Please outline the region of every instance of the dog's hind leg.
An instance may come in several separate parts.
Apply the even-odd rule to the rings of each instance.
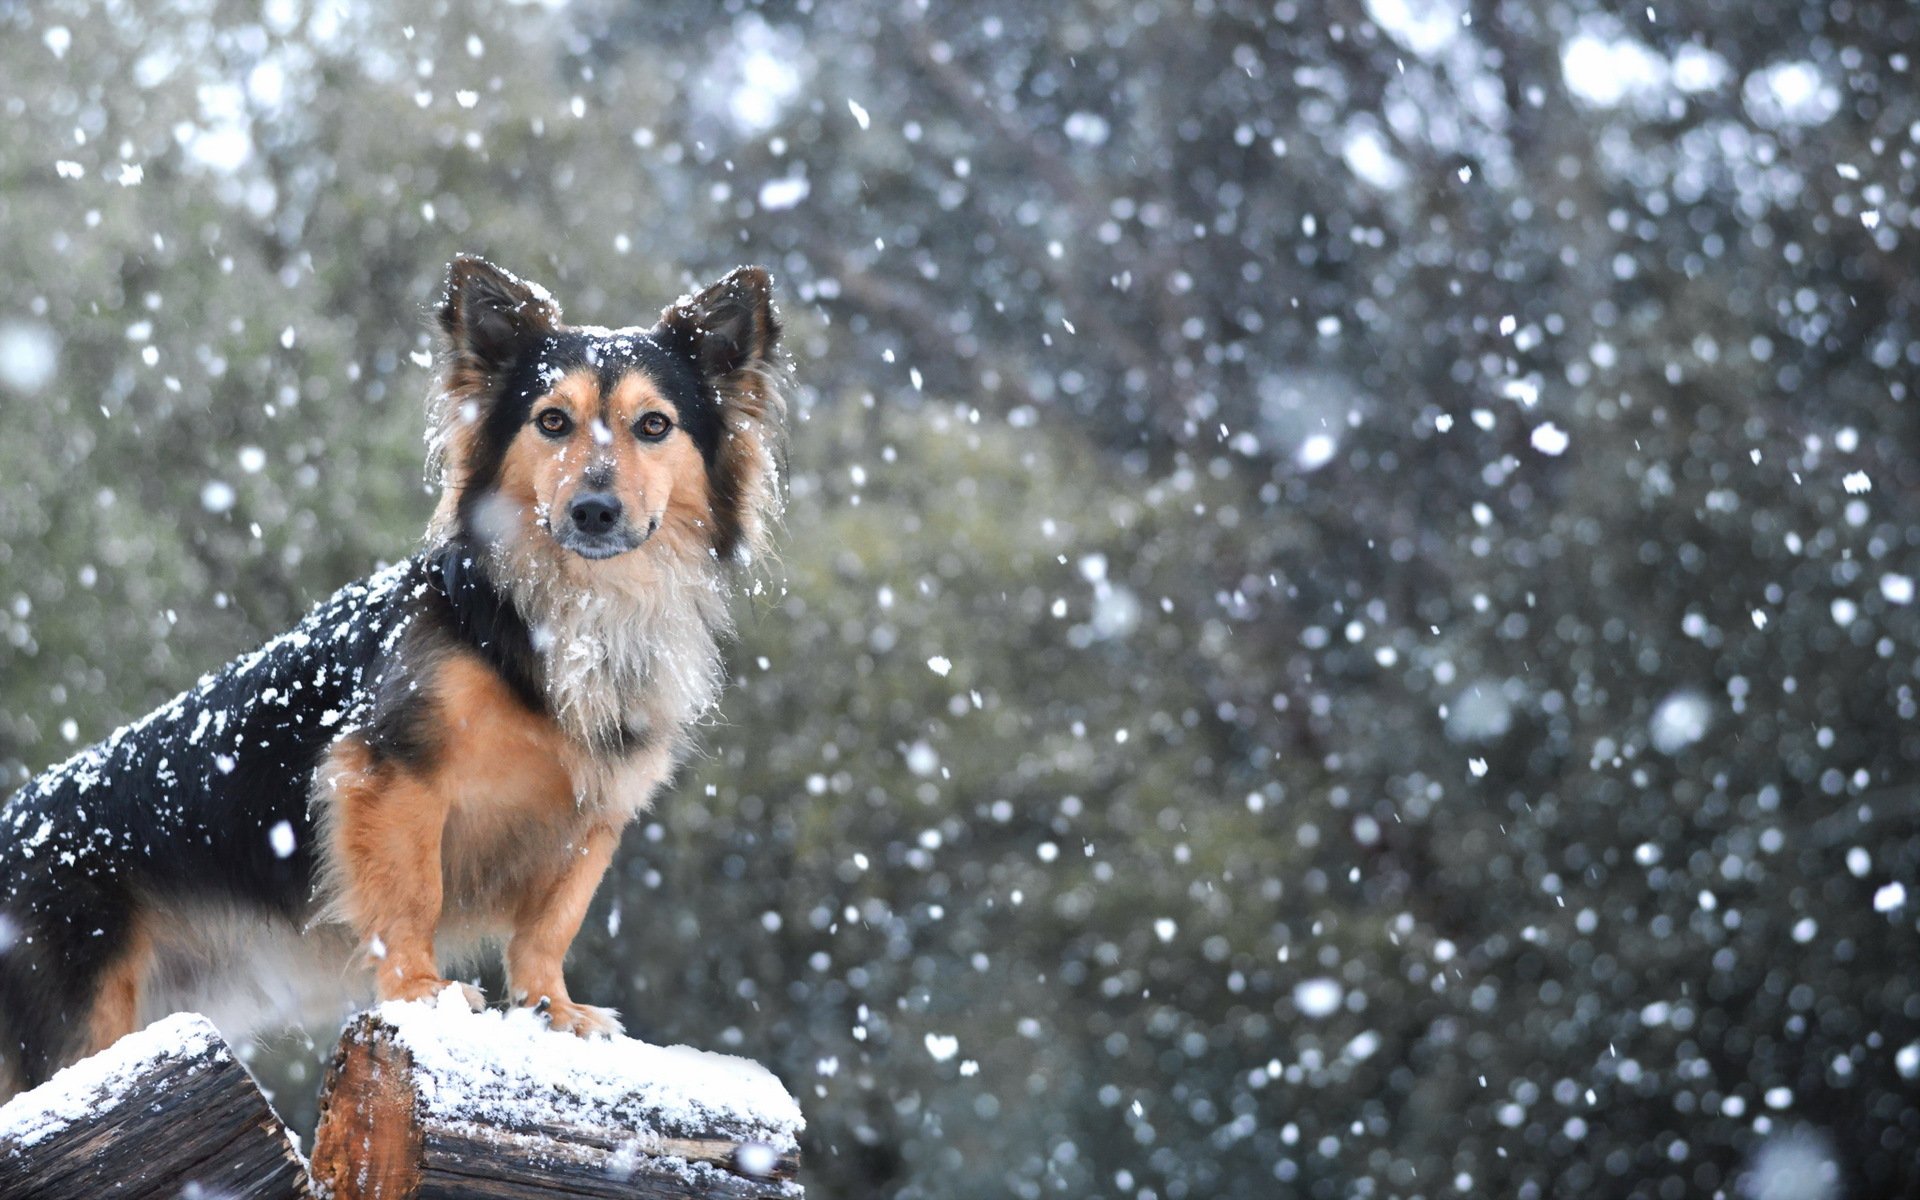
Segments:
[[[41,874],[28,877],[1,914],[14,940],[0,957],[0,1093],[41,1085],[56,1071],[79,1058],[105,1048],[135,1028],[141,995],[153,961],[153,944],[143,916],[134,909],[126,892]]]
[[[154,943],[146,919],[136,916],[129,924],[121,947],[96,978],[81,1056],[98,1053],[136,1029],[140,1011],[140,1003],[154,965]]]

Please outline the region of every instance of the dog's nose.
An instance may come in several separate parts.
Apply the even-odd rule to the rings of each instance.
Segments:
[[[570,510],[570,517],[576,529],[583,533],[593,535],[613,532],[622,517],[622,505],[616,497],[605,493],[588,493],[579,496],[573,501]]]

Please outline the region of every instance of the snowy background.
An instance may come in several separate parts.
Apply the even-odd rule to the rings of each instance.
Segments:
[[[700,763],[629,837],[575,955],[576,995],[620,1006],[637,1034],[758,1057],[786,1078],[808,1111],[807,1176],[819,1195],[1868,1197],[1920,1192],[1920,460],[1919,9],[1900,3],[1296,0],[501,4],[44,1],[0,8],[0,775],[10,787],[287,625],[315,599],[414,546],[431,504],[420,482],[428,309],[452,253],[476,250],[553,287],[574,319],[623,324],[743,260],[776,271],[802,385],[781,591],[744,606],[735,684]],[[255,1060],[285,1113],[310,1121],[318,1052],[292,1037]]]

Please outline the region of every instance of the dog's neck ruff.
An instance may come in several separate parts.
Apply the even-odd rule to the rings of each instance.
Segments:
[[[554,570],[553,558],[516,546],[511,538],[485,545],[457,536],[436,550],[440,585],[453,603],[464,634],[528,703],[547,712],[591,759],[618,760],[644,747],[677,751],[689,727],[716,703],[724,679],[719,645],[730,629],[727,578],[719,563],[683,563],[664,556],[649,560],[645,571],[583,572],[593,583]]]

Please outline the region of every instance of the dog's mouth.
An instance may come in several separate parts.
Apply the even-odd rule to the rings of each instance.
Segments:
[[[643,530],[624,522],[616,528],[601,532],[587,533],[569,526],[562,526],[555,531],[555,540],[565,549],[591,561],[599,561],[614,558],[637,549],[646,543],[657,530],[660,520],[656,517],[650,519]]]

